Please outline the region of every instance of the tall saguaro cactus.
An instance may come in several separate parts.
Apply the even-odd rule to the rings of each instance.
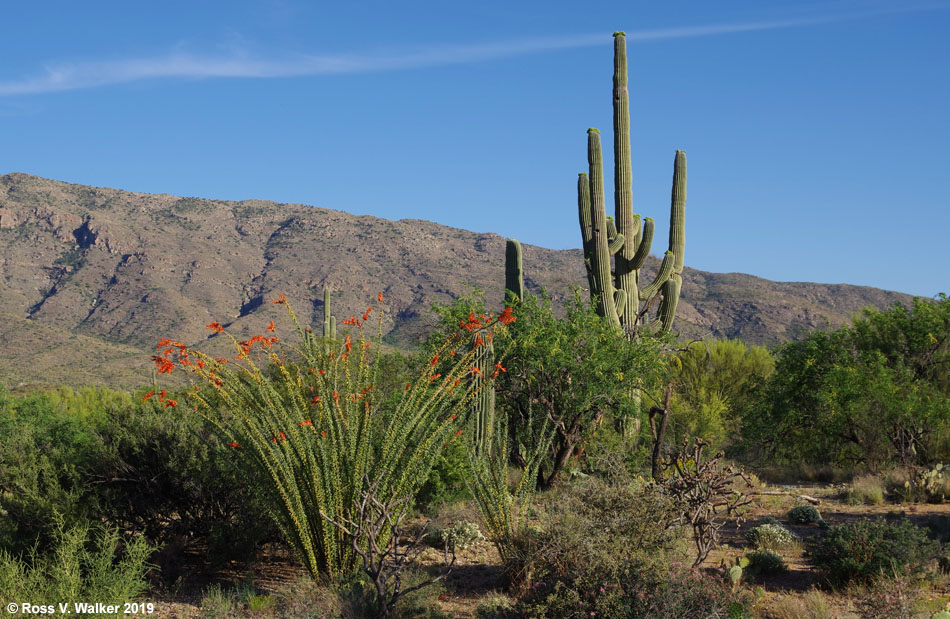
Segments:
[[[651,218],[642,219],[633,213],[632,170],[630,154],[629,101],[625,36],[622,31],[614,34],[613,115],[614,145],[615,218],[606,217],[600,132],[596,129],[588,129],[588,154],[589,174],[581,173],[578,179],[578,198],[579,218],[591,297],[597,301],[598,312],[631,337],[643,323],[652,300],[659,294],[662,299],[655,323],[667,330],[671,330],[682,281],[685,240],[686,161],[684,151],[676,151],[671,204],[669,248],[652,283],[640,289],[640,271],[650,252],[655,225]],[[611,255],[614,263],[611,270]]]

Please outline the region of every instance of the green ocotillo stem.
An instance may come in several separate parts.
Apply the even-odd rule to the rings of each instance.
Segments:
[[[612,325],[620,329],[620,321],[614,299],[614,290],[608,246],[606,215],[604,208],[604,191],[600,132],[592,127],[588,132],[588,151],[591,219],[592,223],[593,249],[591,257],[592,285],[592,294],[596,295],[598,313],[607,318]]]
[[[507,297],[507,290],[520,300],[524,299],[524,289],[522,259],[522,250],[520,242],[514,239],[508,238],[506,244],[506,254],[505,267],[506,277],[505,288]]]
[[[637,273],[633,261],[637,248],[633,241],[637,235],[633,211],[632,165],[630,155],[629,99],[625,34],[617,31],[614,35],[613,111],[614,147],[614,184],[615,216],[618,235],[630,240],[619,247],[615,259],[615,288],[628,292],[624,298],[625,308],[618,308],[623,328],[630,330],[635,328],[639,302],[638,295],[634,292],[637,287]]]

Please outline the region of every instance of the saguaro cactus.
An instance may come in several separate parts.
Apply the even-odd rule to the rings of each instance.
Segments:
[[[625,34],[617,31],[614,36],[613,112],[614,142],[615,219],[606,217],[600,132],[593,128],[588,130],[588,152],[589,174],[581,173],[578,179],[578,198],[579,218],[591,297],[597,301],[598,312],[632,337],[644,321],[652,300],[659,293],[662,299],[655,324],[667,330],[671,330],[682,280],[685,240],[686,161],[684,151],[676,151],[671,204],[669,248],[652,283],[640,289],[640,271],[650,251],[654,232],[654,221],[650,218],[642,219],[632,211],[632,170],[630,154],[629,103]],[[611,255],[615,263],[611,270]]]
[[[522,259],[522,250],[520,242],[512,238],[508,238],[506,244],[506,254],[505,269],[506,277],[505,288],[507,297],[507,291],[511,291],[521,301],[524,297],[524,289]]]
[[[334,316],[332,316],[330,306],[331,294],[329,288],[325,286],[324,293],[324,311],[323,334],[323,338],[336,339],[336,321]]]

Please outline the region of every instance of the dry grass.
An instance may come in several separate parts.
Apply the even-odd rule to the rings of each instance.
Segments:
[[[882,505],[885,501],[885,489],[883,480],[877,475],[866,474],[856,477],[848,487],[845,492],[845,501],[852,505]]]
[[[828,595],[816,589],[811,589],[800,595],[785,595],[777,596],[767,609],[767,616],[776,619],[831,619],[842,616],[832,612],[833,604]]]

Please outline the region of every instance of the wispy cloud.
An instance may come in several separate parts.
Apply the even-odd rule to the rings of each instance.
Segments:
[[[28,95],[89,88],[155,78],[271,78],[401,70],[468,63],[566,49],[602,45],[608,39],[603,34],[560,37],[535,38],[470,45],[435,47],[418,51],[369,55],[338,54],[330,55],[295,55],[282,58],[255,58],[242,53],[229,56],[209,56],[175,52],[164,56],[151,58],[64,63],[46,66],[41,74],[20,80],[0,81],[0,96]],[[849,21],[890,13],[946,9],[948,5],[942,4],[858,12],[820,17],[634,31],[626,34],[629,43],[723,35]]]

